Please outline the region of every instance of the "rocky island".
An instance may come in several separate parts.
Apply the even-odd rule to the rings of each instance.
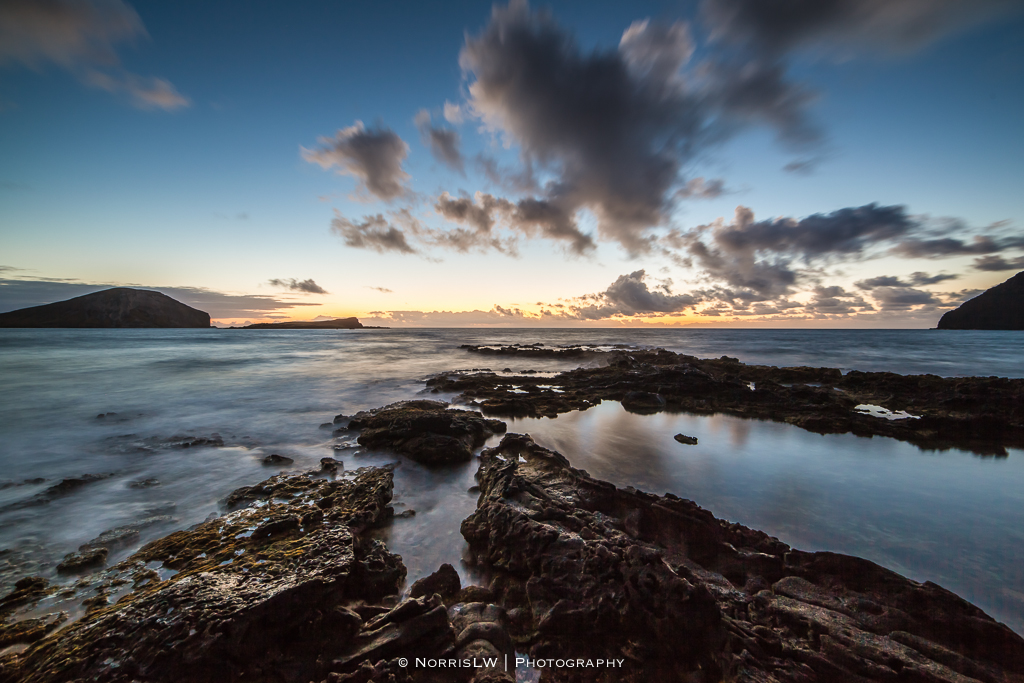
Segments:
[[[1024,271],[1002,283],[967,301],[956,309],[943,314],[937,325],[937,329],[1017,330],[1024,330]]]
[[[258,323],[252,324],[239,328],[229,328],[232,329],[387,329],[385,328],[363,326],[356,317],[343,318],[327,320],[311,321],[297,321],[274,323]]]
[[[209,314],[186,305],[160,292],[120,287],[89,294],[63,301],[0,314],[0,327],[9,328],[209,328],[211,323]]]

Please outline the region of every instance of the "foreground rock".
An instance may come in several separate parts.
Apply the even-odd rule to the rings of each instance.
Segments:
[[[1024,330],[1024,271],[1002,283],[967,301],[954,310],[944,313],[937,325],[937,329],[1017,330]]]
[[[88,612],[82,619],[55,632],[68,618],[67,613],[0,623],[0,645],[30,644],[25,652],[0,656],[0,683],[54,683],[72,681],[198,683],[260,681],[281,683],[395,681],[512,681],[484,661],[452,671],[450,662],[472,660],[473,653],[506,653],[511,643],[500,606],[453,601],[460,584],[452,566],[446,566],[420,584],[419,597],[398,601],[406,570],[400,558],[366,532],[391,520],[392,469],[366,468],[332,478],[338,467],[322,477],[318,471],[292,476],[279,475],[229,496],[242,509],[146,545],[133,556],[106,571],[92,595],[82,603]],[[53,593],[43,578],[25,578],[0,603],[0,617]],[[398,662],[401,657],[444,661],[448,666],[411,668]]]
[[[59,302],[0,314],[0,327],[17,328],[209,328],[211,321],[209,314],[181,303],[159,292],[126,288],[114,288]]]
[[[472,458],[473,451],[482,446],[490,436],[505,432],[506,424],[498,420],[482,418],[478,412],[452,409],[442,402],[421,400],[400,402],[369,411],[358,412],[348,423],[347,430],[362,430],[357,440],[359,444],[369,448],[391,450],[405,455],[418,462],[428,465],[440,465],[467,461]]]
[[[901,375],[883,372],[843,372],[833,368],[781,368],[743,364],[733,358],[701,359],[660,349],[647,351],[615,351],[598,356],[608,364],[603,367],[580,368],[549,378],[498,375],[492,372],[443,373],[426,382],[432,391],[458,393],[457,401],[477,406],[488,416],[551,417],[574,410],[584,410],[605,400],[616,400],[632,412],[683,411],[699,414],[725,413],[738,416],[787,422],[816,433],[851,433],[861,436],[888,436],[931,449],[961,448],[985,455],[1006,455],[1008,447],[1024,447],[1024,380],[989,377],[944,378],[933,375]],[[915,417],[889,420],[856,410],[864,404],[881,406],[893,412],[904,411]]]
[[[509,434],[498,448],[483,451],[479,476],[481,493],[477,511],[463,522],[462,533],[493,574],[491,588],[507,612],[516,649],[537,658],[625,659],[622,668],[549,670],[544,681],[728,681],[745,682],[920,681],[925,682],[1024,681],[1024,640],[977,608],[933,583],[918,584],[866,560],[828,552],[808,553],[795,550],[766,534],[717,519],[694,503],[669,495],[660,497],[598,481],[571,467],[561,455],[539,447],[527,436]]]

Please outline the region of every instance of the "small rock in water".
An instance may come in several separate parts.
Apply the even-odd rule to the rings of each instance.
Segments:
[[[319,429],[331,429],[335,426],[332,422],[328,422],[326,423],[322,423],[319,427]]]
[[[321,471],[332,472],[336,472],[339,468],[343,469],[344,466],[343,461],[328,457],[320,459]]]
[[[416,515],[416,511],[412,509],[408,509],[396,514],[395,517],[398,518],[410,518]]]
[[[678,442],[682,444],[691,445],[697,445],[698,441],[697,437],[688,436],[681,433],[674,435],[674,439]]]
[[[271,454],[262,459],[262,463],[265,465],[287,465],[293,463],[294,459],[276,454]]]
[[[136,480],[128,483],[129,488],[134,488],[139,489],[155,487],[160,485],[160,481],[155,478],[148,478],[144,480]]]

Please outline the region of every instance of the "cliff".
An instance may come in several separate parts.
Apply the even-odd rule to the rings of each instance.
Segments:
[[[210,317],[208,313],[190,307],[159,292],[126,288],[113,288],[63,301],[0,314],[0,327],[10,328],[210,328]]]
[[[937,325],[937,329],[1019,330],[1024,330],[1024,270],[1006,281],[967,301],[955,310],[947,312],[943,315]]]

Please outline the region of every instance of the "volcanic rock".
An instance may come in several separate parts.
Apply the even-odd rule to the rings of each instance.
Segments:
[[[623,668],[613,671],[577,669],[571,678],[557,674],[550,680],[595,681],[737,681],[749,683],[859,681],[1024,681],[1024,639],[968,602],[930,582],[917,583],[863,559],[827,552],[808,553],[795,550],[767,534],[721,520],[692,502],[667,494],[661,497],[599,481],[570,466],[563,456],[538,446],[527,436],[508,434],[497,448],[483,450],[480,459],[481,494],[476,511],[462,523],[462,533],[493,578],[490,586],[507,612],[511,635],[519,650],[537,658],[623,658]]]
[[[369,448],[393,450],[423,464],[434,465],[461,462],[471,459],[474,450],[483,445],[488,437],[505,432],[506,424],[498,420],[482,418],[477,412],[448,408],[446,403],[436,401],[416,400],[397,403],[373,410],[356,413],[349,424],[349,428],[361,430],[357,443]]]
[[[0,327],[37,328],[210,328],[210,315],[181,303],[159,292],[126,288],[113,288],[63,301],[0,314]]]

